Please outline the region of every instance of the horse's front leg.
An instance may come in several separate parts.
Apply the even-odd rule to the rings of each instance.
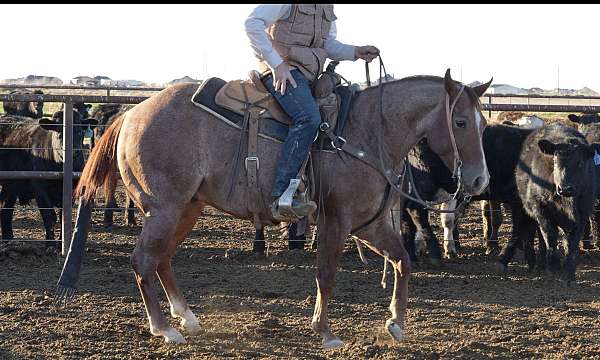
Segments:
[[[360,235],[368,247],[385,258],[392,266],[394,273],[394,287],[392,297],[389,308],[392,316],[385,322],[385,328],[390,335],[397,341],[401,341],[404,336],[404,329],[408,295],[408,285],[411,269],[409,256],[403,244],[402,235],[395,231],[389,218],[383,223],[375,224],[366,230],[366,232]]]
[[[318,224],[317,240],[318,244],[317,255],[317,277],[316,275],[317,289],[316,302],[311,325],[313,330],[322,336],[323,340],[322,344],[325,349],[341,348],[344,344],[330,329],[328,319],[328,304],[335,281],[338,260],[343,251],[344,241],[349,232],[343,231],[335,218],[328,218],[327,223]]]

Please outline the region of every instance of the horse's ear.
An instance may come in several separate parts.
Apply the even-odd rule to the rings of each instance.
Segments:
[[[491,84],[493,80],[493,76],[487,83],[476,86],[472,88],[472,89],[478,97],[481,97],[489,87]]]
[[[454,81],[451,77],[450,73],[450,69],[449,67],[446,71],[444,78],[444,82],[445,88],[447,93],[452,97],[456,96],[458,92],[458,90]]]

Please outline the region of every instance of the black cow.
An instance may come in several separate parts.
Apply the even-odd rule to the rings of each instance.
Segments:
[[[104,134],[105,129],[109,126],[120,116],[124,114],[127,110],[131,109],[134,105],[122,104],[115,104],[109,103],[107,104],[101,104],[92,110],[91,117],[98,120],[99,126],[96,127],[92,141],[92,149],[96,141]],[[104,212],[104,226],[111,226],[113,223],[113,216],[114,210],[117,206],[115,195],[116,179],[111,185],[111,189],[105,189],[106,208]],[[132,200],[126,195],[126,203],[127,209],[125,213],[125,221],[127,225],[135,225],[135,206]]]
[[[456,189],[456,184],[452,177],[451,173],[440,158],[431,150],[427,144],[427,139],[422,139],[409,153],[408,159],[417,192],[423,200],[434,201],[440,189],[448,193],[453,193]],[[412,261],[416,262],[416,253],[415,238],[421,238],[427,246],[431,262],[436,265],[441,258],[440,247],[429,222],[429,211],[414,201],[407,200],[404,207],[398,215],[394,214],[394,221],[400,215],[403,220],[403,232],[405,234],[405,244]],[[409,191],[408,182],[405,182],[405,191]],[[458,234],[455,234],[455,238],[458,238]]]
[[[493,200],[504,204],[509,207],[512,213],[513,228],[511,237],[515,246],[520,245],[522,240],[535,235],[536,226],[534,221],[525,212],[517,193],[514,172],[518,162],[522,145],[526,138],[533,130],[503,125],[488,125],[484,131],[482,140],[490,177],[490,182],[487,191],[480,195],[472,198],[472,200]],[[422,170],[416,172],[415,183],[424,200],[434,200],[433,196],[438,188],[446,187],[446,191],[453,191],[451,174],[438,156],[427,147],[420,146],[415,154],[416,158],[409,158],[412,166]],[[514,251],[514,247],[508,249],[504,249],[501,255],[501,262],[506,266]],[[413,241],[415,237],[406,236],[407,250],[412,251],[411,258],[415,258]],[[430,251],[430,256],[434,262],[439,261],[439,250],[435,252],[434,245],[428,242]],[[426,222],[428,217],[422,214],[418,216],[411,216],[414,222]],[[497,241],[488,241],[488,252],[494,252],[497,245]],[[431,232],[429,241],[437,241]],[[420,224],[420,228],[428,228],[429,224],[424,225]],[[535,261],[535,255],[532,260],[534,265]],[[452,247],[450,246],[447,250],[451,251]]]
[[[540,254],[539,259],[543,268],[547,265],[550,271],[557,273],[560,269],[560,256],[557,248],[558,242],[558,227],[562,229],[566,236],[565,257],[562,276],[567,282],[575,280],[576,256],[578,252],[578,245],[589,217],[592,213],[596,196],[596,171],[593,159],[595,152],[600,148],[600,144],[589,144],[583,135],[573,128],[559,124],[553,124],[536,130],[528,136],[523,145],[515,175],[518,192],[527,214],[536,220],[542,234],[544,242],[540,241]],[[532,239],[527,248],[533,248]]]
[[[6,114],[22,116],[29,117],[37,119],[43,117],[43,101],[33,102],[27,101],[29,102],[16,102],[4,101],[3,104],[4,111]],[[43,94],[42,90],[37,90],[33,91],[26,89],[17,89],[10,92],[9,94]]]
[[[600,116],[596,113],[589,114],[584,114],[580,116],[571,113],[567,118],[578,125],[578,129],[585,137],[588,143],[600,143]],[[594,212],[590,219],[590,225],[587,227],[582,240],[584,249],[589,249],[593,247],[592,242],[600,249],[600,198],[596,200]],[[600,179],[600,172],[597,177]],[[598,194],[600,197],[600,190]]]
[[[38,120],[11,115],[0,115],[0,171],[63,171],[62,136],[62,127],[63,112],[59,111],[51,118],[42,118]],[[17,200],[22,204],[26,204],[35,199],[40,210],[46,232],[45,239],[54,240],[54,227],[57,222],[56,214],[52,207],[62,207],[62,180],[1,180],[0,202],[2,206],[0,213],[2,239],[13,239],[12,225],[13,209]],[[73,137],[73,144],[75,149],[81,149],[83,142],[83,127],[74,126]],[[82,171],[84,164],[84,158],[81,151],[75,151],[73,161],[74,171]],[[82,120],[78,112],[73,110],[73,125],[94,125],[98,122],[93,119]],[[57,246],[56,242],[48,242],[46,246]]]

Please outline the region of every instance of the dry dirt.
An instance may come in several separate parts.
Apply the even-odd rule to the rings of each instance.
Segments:
[[[600,252],[595,250],[581,254],[576,285],[570,287],[527,270],[520,255],[504,277],[493,272],[494,258],[485,255],[481,238],[481,220],[473,205],[461,224],[463,250],[458,259],[448,260],[439,268],[431,267],[424,258],[414,267],[410,285],[405,341],[395,345],[380,330],[389,314],[390,289],[380,287],[382,261],[368,252],[369,266],[362,265],[350,241],[340,263],[330,315],[332,329],[347,343],[343,349],[322,351],[320,337],[311,331],[310,323],[315,297],[315,251],[288,251],[273,229],[269,231],[270,246],[268,258],[257,258],[250,253],[253,230],[251,223],[238,221],[211,209],[199,220],[191,238],[182,245],[173,262],[180,285],[193,311],[197,314],[203,330],[184,345],[170,345],[150,335],[143,305],[128,260],[141,227],[126,227],[120,218],[111,230],[101,226],[101,212],[96,213],[83,267],[79,296],[69,308],[56,308],[52,302],[53,291],[62,266],[63,258],[44,254],[35,245],[23,243],[0,247],[0,359],[212,359],[216,358],[401,359],[512,358],[600,358],[599,322],[600,308]],[[17,237],[40,235],[39,214],[17,213],[15,227]],[[509,229],[505,221],[501,235],[502,242],[506,241]],[[161,290],[163,309],[168,312],[167,300]]]

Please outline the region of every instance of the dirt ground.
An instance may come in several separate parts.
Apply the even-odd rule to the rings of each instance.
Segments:
[[[406,325],[407,339],[394,345],[381,330],[387,317],[391,290],[381,288],[382,261],[371,253],[366,253],[371,264],[364,266],[350,240],[340,262],[330,314],[332,330],[347,343],[343,349],[325,351],[321,349],[321,338],[309,328],[315,297],[315,250],[289,251],[274,229],[269,229],[270,248],[266,259],[251,255],[252,224],[231,218],[212,209],[205,210],[206,216],[199,220],[191,237],[180,248],[174,260],[174,270],[191,308],[200,320],[202,331],[183,345],[171,345],[150,335],[143,304],[128,260],[141,227],[126,227],[120,217],[111,229],[101,226],[101,212],[96,212],[83,266],[79,296],[68,308],[56,308],[51,299],[62,267],[63,257],[42,254],[37,244],[22,243],[0,246],[0,359],[205,359],[226,358],[361,359],[366,358],[389,359],[558,358],[600,358],[599,322],[600,308],[600,251],[581,252],[576,285],[569,287],[536,273],[529,273],[520,254],[504,277],[493,272],[494,257],[485,255],[481,235],[481,219],[473,205],[460,225],[463,248],[458,259],[446,260],[439,269],[429,265],[424,257],[414,266],[409,289],[409,301]],[[16,237],[41,236],[39,214],[17,212],[15,223]],[[501,242],[505,243],[510,229],[506,219],[501,231]],[[160,291],[164,312],[169,313],[164,293]],[[439,237],[439,221],[434,222]]]

